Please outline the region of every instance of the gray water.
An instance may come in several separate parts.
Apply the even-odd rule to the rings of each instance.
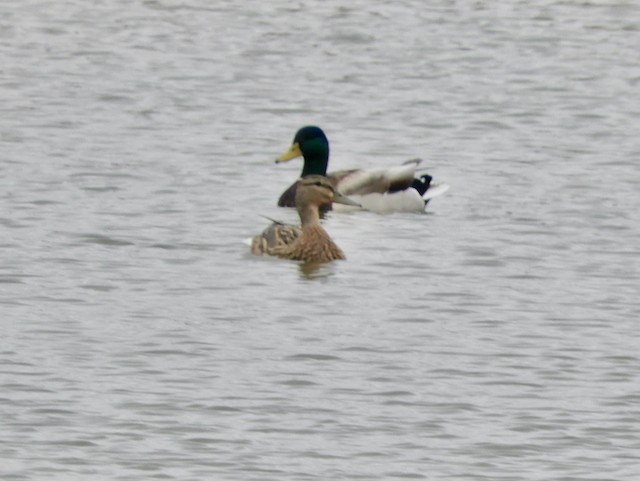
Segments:
[[[66,2],[24,0],[0,4],[0,366],[0,478],[4,480],[470,480],[640,480],[640,247],[640,95],[640,6],[635,1],[396,1],[252,2],[189,0]],[[295,222],[296,213],[275,207],[277,196],[300,172],[301,162],[273,165],[301,125],[322,125],[332,142],[331,168],[382,167],[420,156],[435,179],[451,184],[450,192],[430,202],[426,214],[330,214],[323,224],[349,258],[311,272],[293,262],[252,257],[243,241],[269,224],[263,215]]]

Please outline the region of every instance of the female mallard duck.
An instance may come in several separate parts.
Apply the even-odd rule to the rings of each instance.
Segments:
[[[448,189],[448,184],[431,184],[431,176],[427,175],[416,177],[416,169],[420,163],[420,159],[411,160],[401,165],[385,169],[363,170],[358,169],[337,171],[327,174],[329,155],[329,142],[323,131],[317,126],[305,126],[298,131],[289,150],[276,159],[277,164],[301,156],[305,159],[301,176],[320,175],[327,176],[335,188],[359,203],[365,209],[380,212],[405,211],[423,211],[428,201]],[[300,181],[296,181],[280,197],[278,205],[282,207],[294,207],[297,189]],[[324,205],[322,209],[330,209],[330,206]]]
[[[349,205],[359,206],[358,204],[337,192],[330,181],[325,176],[313,175],[304,178],[299,181],[295,195],[295,202],[301,221],[301,226],[288,225],[275,222],[261,234],[256,236],[252,239],[251,248],[252,253],[256,255],[269,255],[287,259],[311,262],[326,262],[345,258],[343,253],[340,249],[331,239],[320,223],[320,206],[334,202]]]

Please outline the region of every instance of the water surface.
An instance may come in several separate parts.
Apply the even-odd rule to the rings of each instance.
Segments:
[[[474,2],[324,2],[316,5],[273,0],[252,5],[236,2],[47,2],[24,1],[0,7],[0,131],[0,325],[2,332],[0,391],[2,480],[232,479],[243,480],[629,480],[640,477],[639,304],[639,80],[640,10],[634,2],[520,1],[497,5]],[[452,185],[447,195],[433,200],[424,215],[331,214],[323,224],[349,258],[309,273],[296,263],[251,257],[242,241],[267,225],[263,215],[295,222],[295,213],[274,206],[280,192],[299,174],[300,164],[273,165],[272,158],[287,148],[298,126],[320,124],[331,138],[332,168],[380,167],[420,156],[431,175]]]

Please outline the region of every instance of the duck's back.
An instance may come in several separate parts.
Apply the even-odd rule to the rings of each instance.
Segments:
[[[282,257],[284,256],[278,254],[292,248],[293,245],[300,236],[302,231],[301,227],[274,222],[259,235],[257,235],[252,239],[251,252],[256,255],[268,255]]]
[[[254,255],[273,256],[286,259],[310,262],[326,262],[344,259],[344,255],[340,248],[334,243],[327,233],[319,224],[302,228],[297,226],[274,223],[261,234],[256,236],[252,240],[251,251]]]

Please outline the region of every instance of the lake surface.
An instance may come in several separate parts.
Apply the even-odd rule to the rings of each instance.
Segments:
[[[187,0],[64,2],[25,0],[0,5],[0,417],[1,480],[405,480],[640,480],[640,61],[640,5],[632,1],[450,1],[254,2]],[[322,126],[331,140],[331,168],[382,167],[420,156],[435,179],[452,185],[448,193],[431,201],[425,214],[330,213],[323,225],[349,258],[309,272],[297,263],[251,256],[243,240],[265,228],[267,216],[294,222],[297,214],[274,206],[279,195],[300,173],[300,161],[274,166],[273,159],[288,147],[297,128],[308,123]]]

